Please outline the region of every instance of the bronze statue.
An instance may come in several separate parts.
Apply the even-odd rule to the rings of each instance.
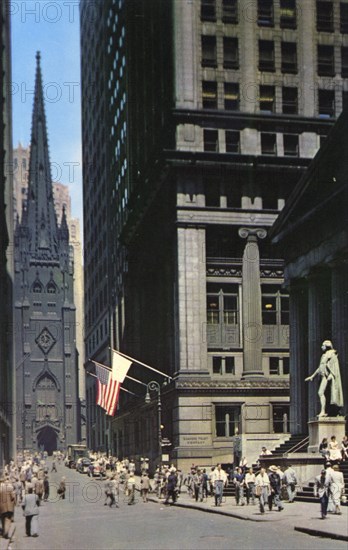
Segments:
[[[336,350],[333,349],[332,341],[325,340],[322,345],[323,354],[322,354],[319,366],[313,374],[305,379],[305,381],[312,381],[317,374],[321,375],[321,380],[318,392],[321,406],[321,410],[318,417],[324,417],[328,416],[326,412],[326,402],[325,391],[330,381],[330,405],[334,405],[340,408],[343,406],[343,395],[340,372],[338,359]]]

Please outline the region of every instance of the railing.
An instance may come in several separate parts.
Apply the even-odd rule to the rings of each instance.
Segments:
[[[307,437],[289,449],[285,454],[288,454],[296,452],[307,445],[309,441],[309,436],[307,436]]]

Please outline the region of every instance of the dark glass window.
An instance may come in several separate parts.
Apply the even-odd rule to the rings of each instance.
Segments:
[[[334,46],[318,45],[317,47],[318,69],[318,76],[334,76],[335,72],[334,61]]]
[[[317,31],[326,32],[333,32],[334,28],[333,19],[333,3],[330,1],[317,0],[316,4],[317,26]]]
[[[270,296],[262,296],[262,321],[264,325],[277,325],[277,300],[276,296]]]
[[[207,324],[238,325],[238,289],[236,285],[226,284],[221,284],[209,283],[207,286]]]
[[[275,71],[274,48],[274,42],[266,40],[259,40],[259,70],[264,71]]]
[[[216,44],[216,36],[207,36],[203,35],[202,38],[202,67],[217,67]]]
[[[226,110],[239,110],[239,84],[235,83],[226,83],[225,81],[224,86],[224,106]]]
[[[319,117],[326,118],[330,118],[335,116],[335,92],[332,90],[318,90],[318,111]]]
[[[220,188],[220,179],[216,178],[206,178],[204,181],[205,203],[206,206],[211,207],[220,207],[220,197],[221,193]]]
[[[264,325],[289,325],[289,297],[285,290],[276,285],[262,285],[262,321]]]
[[[231,69],[238,69],[239,67],[238,41],[238,38],[223,37],[223,64],[224,68]]]
[[[298,114],[298,92],[297,88],[291,87],[282,87],[282,112],[285,114]]]
[[[219,405],[215,407],[216,433],[216,437],[231,437],[235,434],[235,429],[239,427],[240,407],[234,406],[221,406]]]
[[[348,48],[347,46],[343,47],[345,46],[341,47],[341,76],[345,78],[347,78],[348,76]]]
[[[283,374],[285,375],[289,374],[290,368],[289,369],[290,365],[289,357],[283,357]]]
[[[204,151],[219,152],[218,132],[217,130],[205,129],[204,130]]]
[[[276,145],[276,134],[270,133],[261,133],[261,153],[264,155],[270,155],[275,156],[277,152]]]
[[[239,131],[226,131],[225,135],[226,143],[226,152],[229,153],[239,153],[240,151],[240,135]]]
[[[296,0],[280,0],[280,27],[283,28],[296,29]]]
[[[341,2],[340,5],[340,31],[345,34],[348,33],[348,3],[345,3]]]
[[[222,3],[222,21],[225,23],[234,23],[234,24],[238,23],[238,0],[223,0]]]
[[[269,357],[269,374],[272,375],[279,375],[280,373],[279,362],[279,358],[277,357]]]
[[[347,109],[348,107],[348,91],[343,91],[342,94],[342,105],[344,109]]]
[[[208,109],[217,109],[217,83],[212,81],[203,81],[202,84],[202,100],[203,108]]]
[[[297,48],[296,43],[286,42],[281,42],[281,67],[282,73],[297,73]]]
[[[258,0],[258,15],[257,22],[259,26],[273,27],[274,23],[274,19],[273,0]]]
[[[233,357],[225,357],[225,370],[226,374],[235,374],[235,358]]]
[[[285,134],[283,135],[284,155],[287,156],[299,156],[299,146],[298,135],[292,134]]]
[[[274,113],[275,111],[275,87],[273,86],[264,85],[260,86],[260,95],[259,99],[260,111],[264,113]]]
[[[215,21],[216,19],[216,0],[201,0],[201,20],[204,21]]]
[[[216,374],[222,374],[222,357],[218,356],[213,356],[213,373]]]

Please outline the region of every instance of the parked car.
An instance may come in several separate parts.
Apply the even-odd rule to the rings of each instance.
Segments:
[[[89,465],[91,464],[91,460],[87,458],[80,458],[77,463],[76,468],[76,470],[80,473],[88,473],[89,469]]]

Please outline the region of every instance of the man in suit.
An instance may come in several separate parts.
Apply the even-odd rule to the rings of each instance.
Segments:
[[[13,520],[14,512],[16,501],[14,486],[12,484],[9,479],[5,478],[4,474],[0,474],[0,512],[2,524],[2,536],[5,538],[9,538],[9,532],[11,524]]]
[[[321,518],[325,519],[327,516],[328,503],[331,485],[331,481],[332,481],[330,473],[326,470],[322,469],[320,475],[315,478],[314,492],[314,496],[319,497],[320,502],[321,506]]]

